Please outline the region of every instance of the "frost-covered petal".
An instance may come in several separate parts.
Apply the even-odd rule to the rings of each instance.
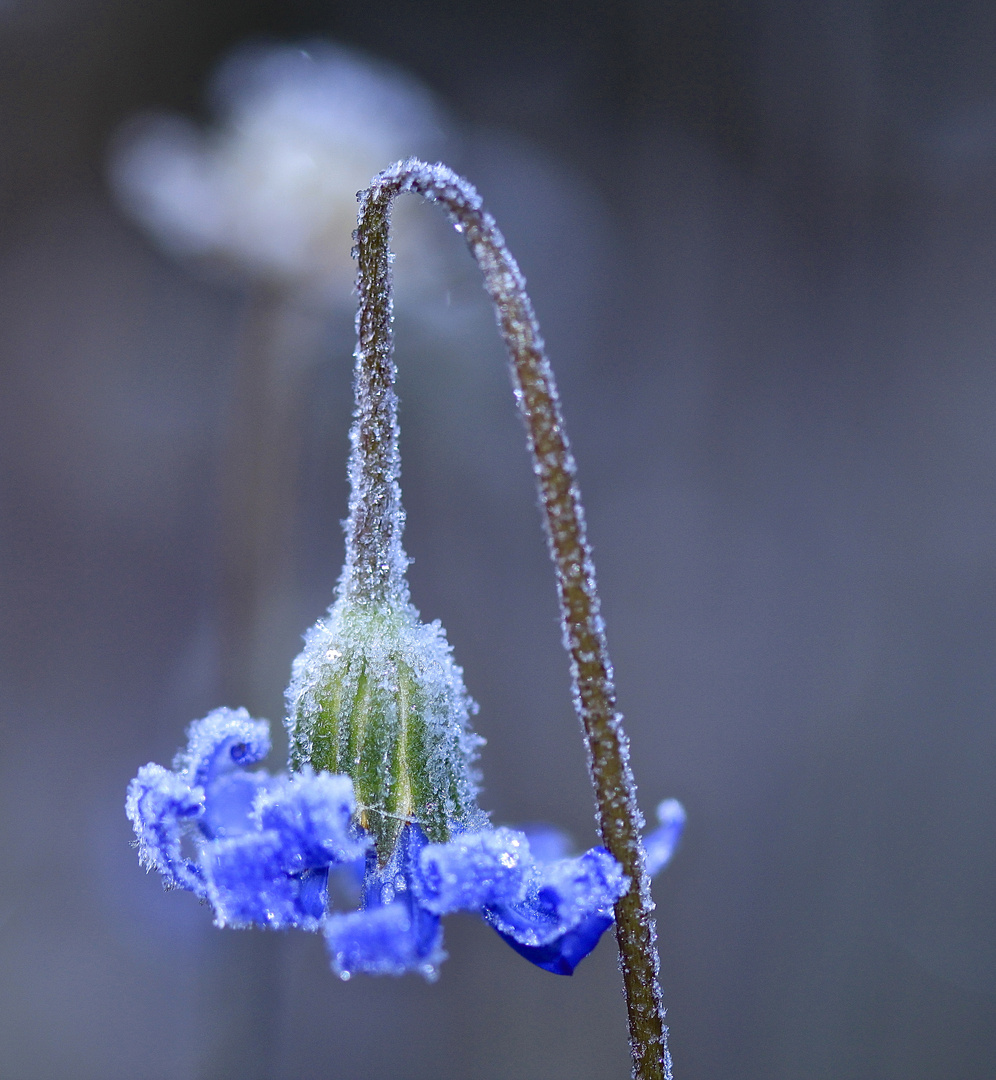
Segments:
[[[623,895],[629,886],[629,878],[625,875],[621,866],[604,847],[595,847],[577,858],[559,860],[541,866],[537,884],[538,896],[543,904],[553,906],[560,921],[570,927],[577,926],[593,912],[610,909],[617,899]]]
[[[462,834],[446,844],[430,844],[423,849],[419,858],[419,872],[414,879],[414,887],[419,900],[428,910],[441,915],[460,910],[477,910],[488,904],[519,899],[524,896],[526,877],[533,865],[529,843],[524,833],[505,828]]]
[[[370,843],[369,838],[359,833],[352,825],[355,803],[352,780],[346,776],[326,772],[316,773],[308,766],[301,773],[277,777],[256,803],[256,813],[261,827],[279,834],[287,866],[294,869],[316,868],[335,863],[352,862],[364,854]]]
[[[646,867],[648,875],[653,876],[657,873],[670,861],[680,842],[686,819],[686,813],[681,803],[674,799],[668,799],[661,802],[655,810],[659,825],[643,839],[646,853]]]
[[[130,786],[126,808],[138,836],[142,862],[161,871],[167,885],[185,886],[211,902],[218,925],[317,928],[326,911],[328,867],[335,863],[356,861],[370,842],[349,823],[355,807],[351,780],[345,777],[314,773],[309,767],[301,775],[272,777],[264,771],[248,772],[242,767],[259,760],[269,749],[268,724],[252,720],[244,710],[219,709],[188,728],[188,745],[175,759],[173,772],[153,763],[143,768]],[[191,858],[182,855],[184,841],[191,846]]]
[[[334,969],[345,978],[358,971],[374,974],[400,974],[410,971],[418,972],[430,980],[436,977],[437,967],[445,957],[442,947],[442,929],[440,917],[419,903],[412,886],[421,854],[427,845],[425,834],[419,826],[409,822],[401,829],[398,842],[387,864],[379,868],[374,851],[368,853],[363,910],[344,914],[332,914],[325,921],[323,928]]]
[[[192,790],[185,779],[155,763],[149,763],[141,768],[129,786],[126,801],[126,813],[133,825],[137,840],[140,861],[146,867],[160,872],[167,887],[180,887],[203,895],[203,881],[201,872],[197,864],[182,856],[181,847],[185,827],[203,812],[203,790]]]
[[[410,971],[420,973],[430,979],[435,978],[437,966],[446,958],[442,948],[442,929],[439,917],[399,900],[385,906],[351,913],[331,915],[324,924],[323,930],[334,968],[344,979],[355,973],[400,975]]]
[[[578,962],[592,950],[603,932],[613,922],[612,905],[629,888],[629,881],[621,867],[604,848],[597,847],[574,859],[564,859],[536,867],[523,900],[490,904],[483,913],[485,920],[521,954],[542,968],[561,974],[571,974]]]
[[[240,927],[255,925],[277,928],[295,926],[315,930],[326,908],[325,882],[327,870],[289,874],[281,838],[274,830],[210,842],[204,847],[203,866],[207,884],[207,897],[213,906],[217,925]]]
[[[253,764],[266,756],[270,749],[269,726],[266,721],[252,719],[246,709],[219,708],[211,712],[207,717],[193,722],[187,729],[188,741],[186,749],[178,754],[173,764],[173,770],[186,773],[192,785],[208,785],[220,774],[238,766]]]

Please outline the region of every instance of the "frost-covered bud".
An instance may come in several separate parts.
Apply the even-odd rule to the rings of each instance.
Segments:
[[[476,807],[477,775],[474,764],[482,740],[471,731],[468,718],[475,710],[440,624],[424,624],[407,600],[362,597],[346,594],[307,635],[305,648],[295,662],[287,697],[292,769],[306,765],[351,777],[354,786],[359,822],[375,839],[379,865],[384,866],[392,855],[404,823],[418,824],[432,843],[446,842],[455,832],[474,831],[486,825],[486,816]]]

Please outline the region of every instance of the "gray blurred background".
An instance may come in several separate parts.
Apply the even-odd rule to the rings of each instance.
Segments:
[[[7,1080],[215,1080],[597,1078],[628,1075],[624,1012],[611,937],[567,980],[531,968],[476,919],[450,918],[442,980],[336,980],[315,935],[220,932],[190,895],[168,895],[138,868],[123,811],[125,784],[143,762],[169,762],[188,722],[218,704],[245,705],[274,720],[299,635],[329,604],[342,556],[352,316],[344,305],[311,320],[297,347],[305,390],[294,418],[283,576],[260,637],[264,655],[234,701],[220,641],[225,435],[254,303],[246,284],[164,254],[119,210],[106,181],[108,147],[123,120],[153,106],[207,120],[204,86],[217,61],[239,41],[329,38],[401,65],[435,91],[449,116],[450,162],[478,184],[526,274],[557,372],[578,463],[643,809],[675,795],[690,813],[684,848],[656,884],[663,979],[678,1080],[984,1080],[996,1075],[996,730],[991,716],[996,664],[996,7],[981,0],[748,0],[341,2],[337,0],[1,0],[0,26],[0,1074]],[[446,264],[447,285],[398,309],[398,351],[413,596],[425,617],[442,619],[480,709],[486,806],[499,824],[550,820],[593,844],[592,808],[527,458],[492,317],[458,237],[427,207],[424,228]]]

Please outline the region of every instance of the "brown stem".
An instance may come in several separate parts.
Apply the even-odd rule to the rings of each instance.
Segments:
[[[351,491],[346,536],[346,562],[340,589],[344,594],[364,598],[383,598],[404,602],[408,595],[405,573],[408,562],[400,543],[405,517],[401,502],[399,435],[393,354],[393,302],[389,244],[390,196],[381,205],[360,217],[356,234],[357,245],[359,305],[356,322],[358,336],[354,380],[356,405],[351,435],[349,474]]]
[[[589,768],[596,798],[596,819],[605,846],[623,866],[633,885],[615,906],[616,932],[627,1003],[634,1078],[638,1080],[671,1080],[671,1066],[660,986],[653,909],[640,832],[643,822],[637,803],[628,745],[616,699],[574,461],[565,432],[554,381],[522,274],[474,187],[446,167],[412,160],[398,163],[376,177],[361,198],[357,235],[360,301],[358,320],[357,379],[365,371],[371,387],[367,420],[360,406],[354,428],[354,501],[357,476],[377,486],[378,506],[389,507],[397,486],[388,233],[391,201],[399,192],[414,192],[441,206],[464,237],[482,271],[510,357],[514,391],[524,421],[544,511],[551,556],[556,568],[565,642],[570,655],[575,706],[584,729]],[[382,554],[364,571],[372,575],[389,562],[382,555],[401,540],[382,519],[376,544]],[[377,461],[378,447],[373,446],[368,478],[358,472],[367,466],[357,458],[359,438],[370,449],[369,438],[387,438],[386,462]],[[351,544],[362,555],[358,512],[351,503]]]

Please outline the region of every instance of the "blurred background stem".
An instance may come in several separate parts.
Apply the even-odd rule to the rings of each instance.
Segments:
[[[220,699],[271,720],[275,762],[284,757],[282,689],[300,628],[295,599],[294,550],[304,386],[321,328],[320,316],[295,305],[291,294],[278,287],[259,285],[248,297],[223,437],[220,479],[220,532],[218,628]],[[274,1074],[280,1018],[282,936],[264,930],[209,935],[210,965],[201,991],[211,1002],[200,1014],[216,1018],[211,1029],[204,1033],[199,1075],[204,1080],[264,1080]]]

